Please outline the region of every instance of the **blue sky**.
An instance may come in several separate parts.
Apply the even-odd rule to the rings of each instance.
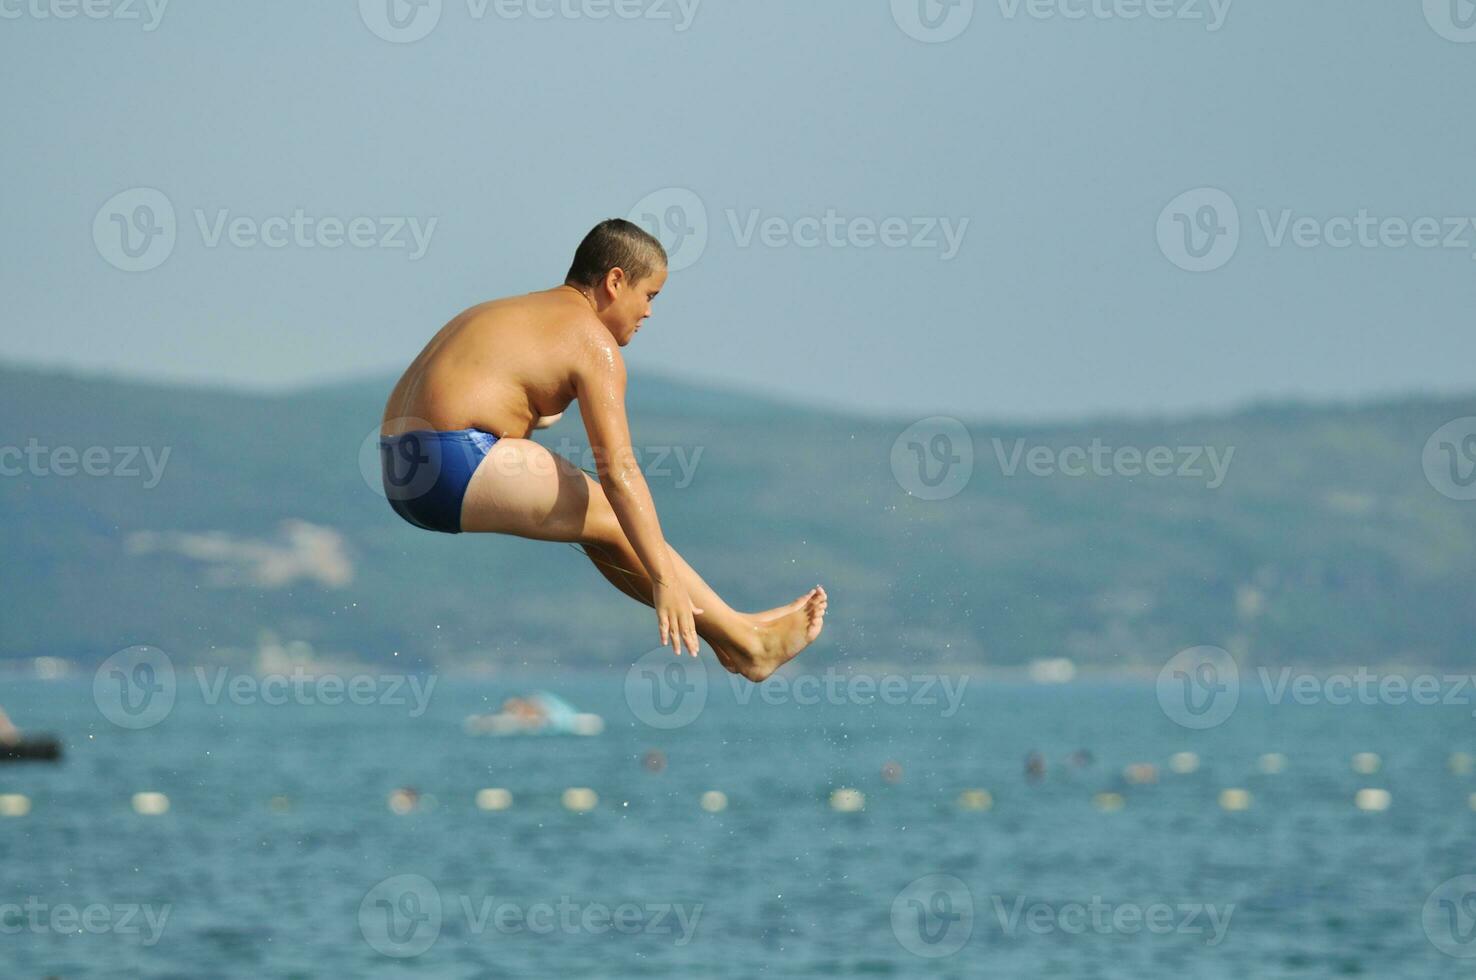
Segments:
[[[681,263],[628,358],[635,368],[870,412],[1026,418],[1211,410],[1265,397],[1355,398],[1390,392],[1468,390],[1476,351],[1476,190],[1469,99],[1476,70],[1476,14],[1468,0],[1390,3],[1379,0],[962,0],[947,8],[931,0],[456,0],[222,4],[87,0],[0,0],[0,55],[12,95],[0,108],[7,144],[0,278],[7,299],[0,359],[251,386],[293,385],[398,370],[448,317],[475,301],[557,284],[583,231],[606,215],[655,214]]]

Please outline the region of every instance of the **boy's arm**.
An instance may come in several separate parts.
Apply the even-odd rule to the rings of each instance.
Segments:
[[[574,374],[575,389],[595,456],[600,482],[620,525],[652,582],[652,604],[657,615],[662,646],[670,644],[675,654],[681,655],[683,643],[693,657],[699,649],[694,617],[702,611],[694,607],[685,586],[675,574],[674,563],[657,519],[654,504],[631,446],[625,409],[626,370],[623,360],[603,327],[592,328]]]
[[[625,365],[615,345],[606,337],[591,339],[574,370],[574,386],[596,463],[599,480],[622,528],[653,582],[662,585],[672,583],[674,571],[650,492],[633,451],[625,407],[627,376]]]

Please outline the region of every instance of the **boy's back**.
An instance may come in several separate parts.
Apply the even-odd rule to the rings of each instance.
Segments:
[[[576,365],[589,354],[592,343],[614,348],[603,329],[597,335],[590,326],[598,327],[584,298],[575,289],[560,288],[484,303],[466,310],[443,327],[411,364],[392,391],[383,416],[383,434],[390,435],[426,426],[443,430],[475,428],[503,437],[525,438],[542,419],[560,415],[575,396],[572,378]]]

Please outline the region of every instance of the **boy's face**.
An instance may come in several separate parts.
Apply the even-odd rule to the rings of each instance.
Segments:
[[[625,276],[623,270],[612,270],[606,284],[615,298],[605,312],[604,320],[620,346],[625,346],[631,341],[643,320],[651,315],[651,303],[663,287],[667,278],[667,270],[663,267],[638,282],[633,282]]]

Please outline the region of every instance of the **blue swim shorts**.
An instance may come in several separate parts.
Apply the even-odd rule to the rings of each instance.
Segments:
[[[461,533],[461,511],[465,493],[474,473],[499,437],[478,428],[451,431],[417,430],[379,438],[384,492],[394,511],[413,526],[446,533]]]

